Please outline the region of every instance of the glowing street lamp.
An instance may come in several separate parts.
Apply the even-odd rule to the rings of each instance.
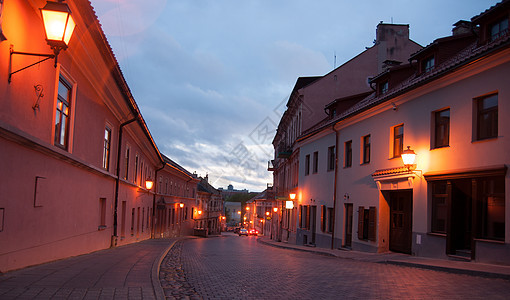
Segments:
[[[145,182],[145,186],[147,190],[151,190],[153,186],[154,182],[150,179],[147,179]]]
[[[183,208],[184,207],[184,203],[182,202],[180,202],[179,205],[180,208]]]
[[[402,152],[401,157],[403,161],[404,166],[408,168],[408,170],[414,169],[416,168],[415,161],[416,157],[416,153],[411,149],[410,150],[410,146],[407,146],[407,149]]]
[[[270,212],[268,210],[265,214],[267,215],[265,216],[269,216],[270,214]]]
[[[278,212],[278,207],[273,207],[273,212],[276,213]]]
[[[59,0],[60,2],[48,1],[44,7],[40,9],[44,27],[46,39],[47,43],[53,51],[53,54],[44,54],[24,52],[10,50],[10,55],[12,60],[12,55],[24,55],[45,57],[44,59],[12,72],[9,70],[8,82],[10,83],[12,75],[16,73],[36,65],[46,60],[53,58],[55,59],[54,66],[57,67],[57,59],[61,50],[66,50],[76,25],[74,20],[71,15],[71,12],[67,4]]]
[[[246,208],[246,211],[248,211],[250,210],[250,207],[246,206],[245,210]]]

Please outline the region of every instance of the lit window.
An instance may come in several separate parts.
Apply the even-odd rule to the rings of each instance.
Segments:
[[[111,140],[111,129],[107,127],[105,127],[104,139],[103,154],[103,168],[107,170],[109,169],[110,161]]]
[[[434,112],[434,143],[433,148],[445,147],[449,146],[450,116],[450,109],[445,109],[440,111]]]
[[[67,150],[68,148],[70,116],[70,109],[72,92],[71,85],[61,76],[59,80],[57,102],[55,122],[55,137],[54,141],[55,145]]]
[[[393,128],[393,158],[395,158],[400,157],[403,150],[403,136],[404,132],[403,125],[398,125]]]
[[[497,137],[498,133],[498,94],[494,94],[486,97],[482,97],[475,100],[476,110],[476,129],[477,127],[476,136],[476,140],[479,140]]]
[[[349,142],[345,142],[344,149],[345,147],[344,160],[344,167],[347,168],[352,166],[352,141],[347,141]]]

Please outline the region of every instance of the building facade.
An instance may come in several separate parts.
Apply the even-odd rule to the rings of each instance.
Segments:
[[[157,174],[179,177],[179,185],[187,191],[196,187],[196,179],[188,179],[190,174],[177,174],[163,158],[154,141],[126,82],[89,1],[82,0],[66,1],[75,24],[70,40],[56,58],[47,44],[40,9],[45,6],[45,1],[0,1],[0,181],[0,272],[7,271],[147,239],[163,231],[154,232],[157,219],[155,206],[156,188],[146,184],[155,183]],[[188,208],[192,206],[193,193],[179,193],[179,200],[185,202]]]
[[[510,15],[510,1],[504,1],[467,21],[456,22],[452,36],[439,39],[409,56],[408,64],[387,64],[387,68],[371,77],[372,93],[304,132],[297,140],[300,149],[298,194],[299,216],[297,221],[298,231],[302,230],[304,238],[297,243],[310,243],[310,239],[320,246],[324,246],[323,233],[330,234],[331,246],[371,252],[395,251],[420,256],[461,259],[510,265],[510,218],[507,192],[510,182],[507,171],[509,142],[505,133],[510,126],[504,116],[509,113],[507,103],[509,92],[505,81],[510,69],[510,36],[507,28]],[[415,152],[415,163],[404,165],[401,155]],[[317,186],[332,194],[330,204],[323,204],[322,199],[329,197],[318,190]],[[325,110],[337,109],[338,101],[331,99]],[[319,153],[317,163],[313,155]],[[334,158],[330,150],[336,150]]]

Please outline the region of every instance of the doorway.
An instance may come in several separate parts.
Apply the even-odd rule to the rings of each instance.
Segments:
[[[389,249],[392,251],[411,254],[412,242],[412,190],[400,190],[396,191],[390,191],[389,194],[390,218],[390,238]]]
[[[311,221],[311,233],[312,235],[311,240],[311,244],[315,245],[316,241],[316,214],[317,208],[316,206],[312,206],[310,207],[311,211],[310,212],[311,218],[310,223]]]
[[[352,232],[353,212],[353,204],[351,203],[348,203],[344,204],[345,211],[344,236],[344,247],[352,247]]]
[[[452,181],[451,194],[451,213],[450,234],[448,235],[449,241],[448,253],[455,255],[464,256],[468,258],[471,257],[472,227],[472,185],[471,180],[467,179],[468,180],[456,180]]]

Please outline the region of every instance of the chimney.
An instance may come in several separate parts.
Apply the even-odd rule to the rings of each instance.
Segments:
[[[472,28],[472,23],[469,21],[463,20],[461,20],[452,25],[455,27],[452,30],[452,35],[454,36],[462,34],[464,34],[472,32],[473,26]]]
[[[376,33],[376,39],[375,43],[377,44],[381,41],[392,41],[396,37],[400,38],[409,39],[409,24],[386,24],[381,21],[377,26]]]

